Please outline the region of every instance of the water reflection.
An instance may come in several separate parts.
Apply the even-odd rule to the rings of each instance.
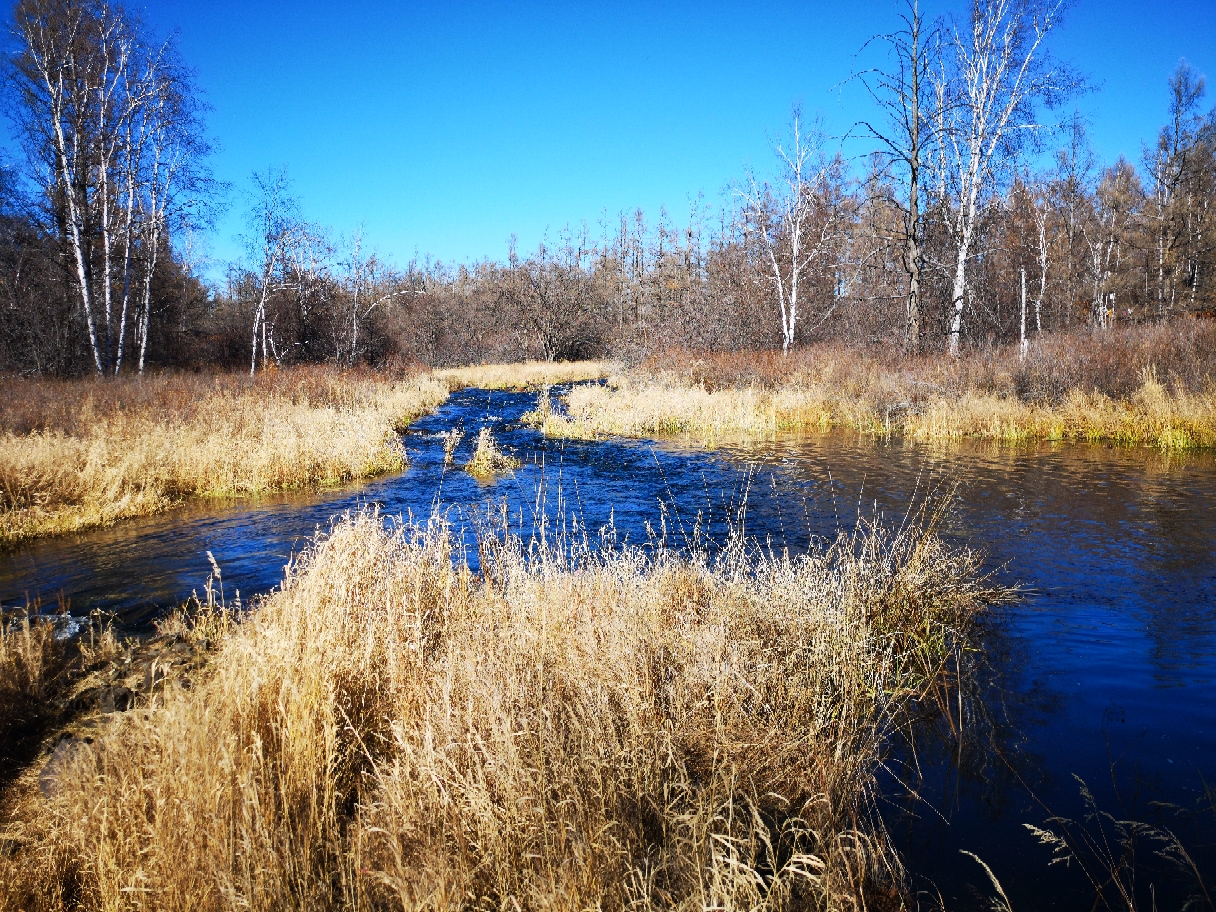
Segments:
[[[1216,463],[1210,453],[1171,458],[1155,451],[1043,445],[1012,448],[970,442],[934,447],[841,438],[789,439],[735,450],[737,459],[758,458],[805,488],[818,489],[828,467],[840,492],[865,491],[862,501],[890,513],[902,511],[925,476],[958,479],[962,493],[949,533],[985,549],[999,579],[1025,586],[1025,600],[986,632],[983,666],[973,676],[983,693],[965,693],[965,740],[920,735],[915,766],[895,764],[891,773],[921,795],[888,817],[920,885],[954,908],[982,907],[978,893],[993,894],[984,872],[959,850],[973,851],[992,865],[1016,908],[1067,909],[1090,906],[1092,892],[1077,867],[1047,866],[1051,854],[1022,827],[1057,813],[1081,819],[1085,812],[1075,774],[1087,782],[1100,808],[1116,816],[1154,821],[1188,833],[1203,870],[1216,871],[1216,816],[1202,789],[1216,775],[1216,558],[1216,514],[1209,508],[1216,485]],[[1156,877],[1157,908],[1179,908],[1185,896]]]
[[[701,535],[714,542],[739,525],[763,543],[795,550],[875,512],[897,521],[928,491],[958,485],[959,497],[945,534],[983,550],[998,580],[1025,586],[1023,602],[989,620],[954,717],[961,741],[943,720],[915,731],[915,754],[898,750],[885,777],[886,819],[922,889],[939,894],[950,908],[978,908],[991,889],[983,871],[959,850],[973,851],[991,865],[1018,910],[1088,907],[1087,887],[1075,868],[1049,867],[1050,854],[1022,827],[1056,813],[1080,818],[1085,813],[1073,775],[1084,777],[1100,806],[1117,815],[1159,816],[1199,849],[1200,863],[1216,871],[1216,813],[1179,817],[1160,802],[1194,812],[1203,796],[1203,779],[1216,784],[1216,516],[1216,459],[1210,453],[1171,457],[1152,450],[1049,444],[1013,447],[971,442],[931,445],[834,435],[727,442],[711,453],[678,441],[553,442],[518,424],[518,417],[536,403],[534,394],[465,391],[405,435],[412,467],[401,475],[341,490],[230,503],[201,502],[162,516],[85,534],[34,543],[0,556],[0,603],[9,608],[37,595],[51,603],[61,591],[76,614],[98,607],[117,612],[124,625],[138,627],[198,589],[209,571],[205,552],[211,549],[224,569],[225,583],[248,596],[274,587],[291,555],[342,511],[375,502],[387,513],[426,517],[439,508],[471,542],[471,513],[487,503],[505,502],[513,523],[526,533],[542,516],[550,525],[576,522],[592,535],[611,521],[619,537],[638,542],[657,535],[679,545]],[[445,468],[438,435],[459,422],[469,432],[455,460],[468,460],[477,430],[485,424],[524,464],[519,471],[485,482]],[[1178,897],[1158,886],[1158,908],[1178,907]]]

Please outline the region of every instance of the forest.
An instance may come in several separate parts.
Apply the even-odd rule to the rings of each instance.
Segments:
[[[551,233],[532,251],[519,251],[513,236],[505,259],[451,264],[418,257],[402,266],[375,252],[358,230],[348,236],[310,221],[285,169],[268,169],[237,189],[213,178],[205,96],[172,40],[156,37],[133,10],[99,0],[20,0],[13,11],[3,99],[19,157],[4,163],[0,193],[0,371],[23,375],[119,375],[159,368],[259,369],[303,363],[456,365],[532,358],[558,360],[612,356],[636,362],[672,345],[708,352],[778,349],[817,343],[928,354],[1034,340],[1063,330],[1161,321],[1182,313],[1213,314],[1216,266],[1210,208],[1216,189],[1216,109],[1206,109],[1205,78],[1184,61],[1161,87],[1162,128],[1152,142],[1110,163],[1097,160],[1077,105],[1088,89],[1083,76],[1046,50],[1061,8],[1022,0],[976,0],[961,19],[927,21],[914,1],[865,49],[877,63],[850,76],[865,86],[881,119],[854,124],[850,137],[870,139],[871,153],[847,158],[819,120],[795,107],[764,174],[743,170],[714,204],[699,196],[685,211],[603,213]],[[205,280],[199,245],[238,193],[246,208],[245,257],[226,265],[223,282]]]

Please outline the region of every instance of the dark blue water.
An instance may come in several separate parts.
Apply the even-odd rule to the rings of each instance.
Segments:
[[[375,503],[387,514],[423,518],[440,509],[471,546],[476,513],[505,503],[512,524],[528,535],[544,516],[547,530],[586,531],[591,541],[610,523],[618,539],[683,546],[704,535],[711,542],[740,527],[763,543],[795,549],[877,512],[895,521],[929,491],[958,490],[946,535],[983,550],[996,579],[1025,586],[1024,600],[986,621],[981,651],[969,657],[951,716],[957,735],[938,716],[908,732],[884,775],[882,813],[922,895],[955,909],[984,908],[993,889],[984,871],[962,849],[984,858],[1018,909],[1090,909],[1094,894],[1079,864],[1049,866],[1051,855],[1024,826],[1061,814],[1085,823],[1079,775],[1103,812],[1167,827],[1187,846],[1204,876],[1216,883],[1216,808],[1203,788],[1216,783],[1216,460],[1210,453],[1170,458],[1158,452],[1079,445],[998,446],[976,443],[936,446],[835,435],[786,438],[703,451],[676,442],[549,442],[517,423],[536,395],[469,390],[412,427],[404,439],[412,466],[402,475],[340,490],[229,503],[205,502],[101,531],[33,543],[0,556],[0,605],[66,600],[76,616],[102,608],[135,630],[201,588],[209,572],[208,549],[223,568],[226,589],[248,597],[276,586],[288,559],[343,511]],[[459,422],[468,432],[455,463],[467,462],[478,428],[489,423],[501,445],[524,462],[520,469],[483,482],[444,464],[438,435]],[[1189,888],[1145,843],[1136,847],[1139,908],[1151,908],[1150,882],[1160,909],[1180,908]],[[1115,832],[1092,821],[1084,832],[1111,841]]]

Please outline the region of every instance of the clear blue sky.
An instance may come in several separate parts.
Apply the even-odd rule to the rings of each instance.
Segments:
[[[364,222],[369,243],[402,265],[417,251],[449,262],[504,258],[510,233],[517,232],[521,251],[533,249],[545,231],[641,206],[653,218],[664,204],[675,219],[684,219],[698,191],[714,204],[747,163],[763,169],[770,161],[768,138],[779,133],[795,100],[841,134],[867,109],[858,87],[836,88],[856,64],[854,55],[869,35],[894,27],[899,6],[891,0],[856,3],[485,3],[291,2],[164,0],[144,6],[145,19],[162,35],[178,29],[181,50],[214,108],[208,123],[222,150],[212,160],[216,175],[233,184],[231,211],[210,239],[210,254],[220,262],[238,256],[243,191],[253,170],[286,165],[307,217],[342,234]],[[1207,105],[1216,104],[1216,0],[1145,2],[1077,0],[1052,42],[1053,49],[1101,87],[1078,102],[1092,122],[1094,147],[1107,162],[1122,152],[1135,160],[1165,120],[1166,79],[1182,56],[1211,78]],[[926,11],[964,10],[964,2],[927,1]]]

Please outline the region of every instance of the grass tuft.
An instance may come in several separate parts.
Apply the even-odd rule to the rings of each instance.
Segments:
[[[465,468],[471,474],[478,477],[488,477],[502,471],[512,470],[519,467],[521,461],[499,449],[490,427],[484,427],[479,431],[473,456]]]

